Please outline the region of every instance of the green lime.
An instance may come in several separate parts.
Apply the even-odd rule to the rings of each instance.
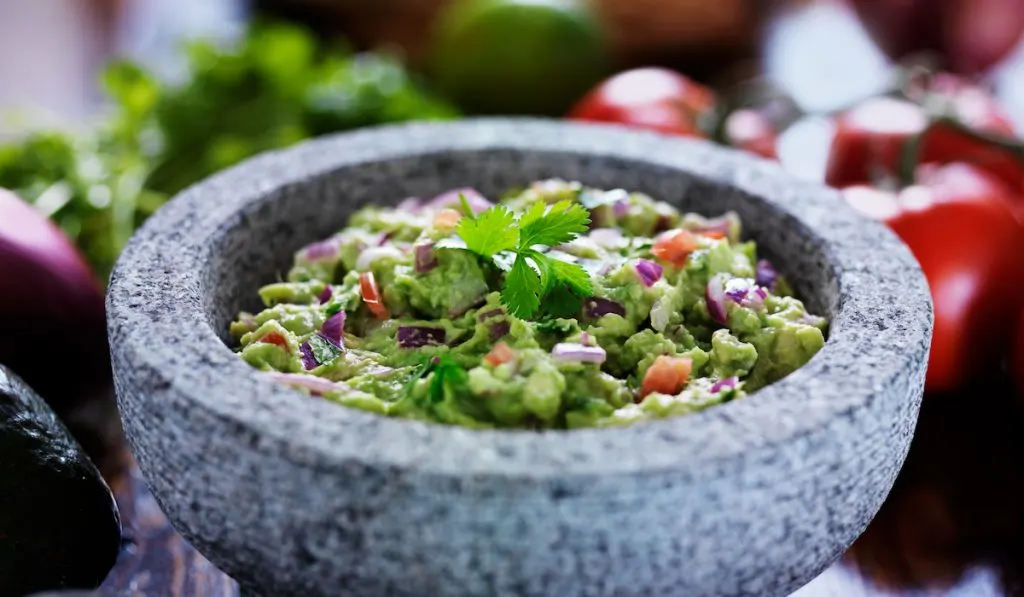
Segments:
[[[607,74],[604,40],[598,22],[585,6],[573,0],[455,0],[438,18],[433,40],[432,71],[436,86],[467,112],[479,114],[526,114],[555,116],[564,114],[574,102]]]

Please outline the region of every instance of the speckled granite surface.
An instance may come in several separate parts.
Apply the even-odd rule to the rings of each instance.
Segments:
[[[795,181],[772,164],[699,142],[598,126],[523,120],[482,120],[383,128],[318,140],[252,160],[184,192],[150,220],[127,248],[114,274],[108,297],[109,327],[119,401],[128,439],[158,500],[178,529],[215,563],[256,593],[277,596],[674,596],[785,595],[824,569],[862,531],[885,497],[909,447],[921,395],[932,316],[926,282],[909,252],[883,226],[860,221],[831,190]],[[632,188],[709,215],[735,209],[766,255],[776,260],[812,309],[833,319],[828,344],[804,369],[750,397],[696,415],[626,428],[540,433],[471,430],[384,418],[309,398],[268,380],[237,358],[224,343],[229,320],[240,308],[254,308],[255,288],[286,269],[294,250],[338,229],[354,208],[468,185],[490,194],[549,175],[600,186]]]

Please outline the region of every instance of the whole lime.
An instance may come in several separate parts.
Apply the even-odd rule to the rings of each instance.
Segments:
[[[561,115],[584,93],[607,74],[607,63],[601,27],[587,7],[576,0],[454,0],[438,17],[433,34],[431,70],[436,87],[468,113],[495,114]]]

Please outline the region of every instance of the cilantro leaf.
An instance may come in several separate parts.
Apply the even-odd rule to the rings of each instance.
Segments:
[[[593,288],[589,273],[578,265],[554,258],[533,248],[537,245],[552,246],[568,242],[586,231],[590,221],[588,211],[578,204],[568,201],[560,201],[549,207],[544,202],[536,202],[524,212],[516,223],[514,214],[504,206],[494,206],[475,217],[460,220],[457,232],[466,249],[483,257],[492,259],[497,267],[506,273],[501,300],[513,316],[526,319],[541,311],[547,314],[569,316],[578,314],[582,298],[592,294]]]
[[[540,305],[540,298],[541,280],[540,276],[530,265],[524,255],[520,254],[516,258],[512,268],[507,275],[504,287],[501,294],[501,301],[514,316],[525,319],[530,317],[536,312]]]
[[[460,204],[464,212],[464,217],[468,218],[471,220],[476,220],[477,218],[475,212],[472,208],[467,199],[464,193],[460,192],[459,195]]]
[[[430,386],[430,396],[431,402],[435,403],[443,401],[447,393],[462,391],[468,383],[468,375],[465,369],[449,355],[445,354],[440,357],[433,366],[433,376]]]
[[[571,241],[578,235],[586,232],[590,222],[589,212],[579,204],[568,201],[559,201],[541,213],[538,208],[539,203],[530,208],[520,219],[519,247],[525,249],[538,245],[553,246]]]
[[[550,317],[566,319],[578,317],[582,306],[582,298],[576,295],[565,285],[559,285],[547,293],[544,297],[542,306],[544,314]]]
[[[467,249],[484,257],[490,258],[500,251],[515,249],[519,236],[519,232],[514,224],[514,214],[503,206],[496,206],[485,211],[475,218],[464,217],[459,222],[457,230],[459,236],[465,241]]]
[[[593,295],[593,285],[589,273],[578,264],[570,263],[549,257],[549,267],[558,282],[565,285],[572,293],[579,297],[586,297]]]

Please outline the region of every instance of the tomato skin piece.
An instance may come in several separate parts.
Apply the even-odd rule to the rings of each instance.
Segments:
[[[379,319],[385,320],[390,318],[390,313],[383,301],[378,285],[372,272],[365,272],[360,274],[359,278],[362,297],[364,302],[372,313]]]
[[[683,267],[689,255],[698,249],[699,245],[691,232],[684,229],[678,229],[665,232],[658,236],[651,249],[651,254],[658,259],[672,264],[678,267]]]
[[[1022,307],[1022,294],[1018,289],[1020,276],[1024,274],[1024,233],[1008,208],[1007,194],[1012,193],[992,177],[966,164],[919,169],[920,185],[906,188],[894,199],[899,209],[893,210],[880,199],[885,208],[878,211],[880,217],[909,247],[919,262],[929,283],[934,305],[935,321],[925,388],[930,392],[944,392],[963,388],[970,381],[993,370],[1008,349],[1015,320]],[[850,201],[850,189],[846,189],[843,195]]]
[[[692,360],[684,357],[676,357],[661,355],[654,362],[645,373],[642,383],[640,396],[644,397],[653,392],[671,395],[679,393],[685,386],[689,379],[692,369]]]
[[[705,137],[698,123],[699,116],[713,107],[716,101],[714,93],[709,89],[672,70],[661,68],[650,67],[624,71],[605,80],[583,97],[568,113],[568,119],[621,124],[675,135]]]

